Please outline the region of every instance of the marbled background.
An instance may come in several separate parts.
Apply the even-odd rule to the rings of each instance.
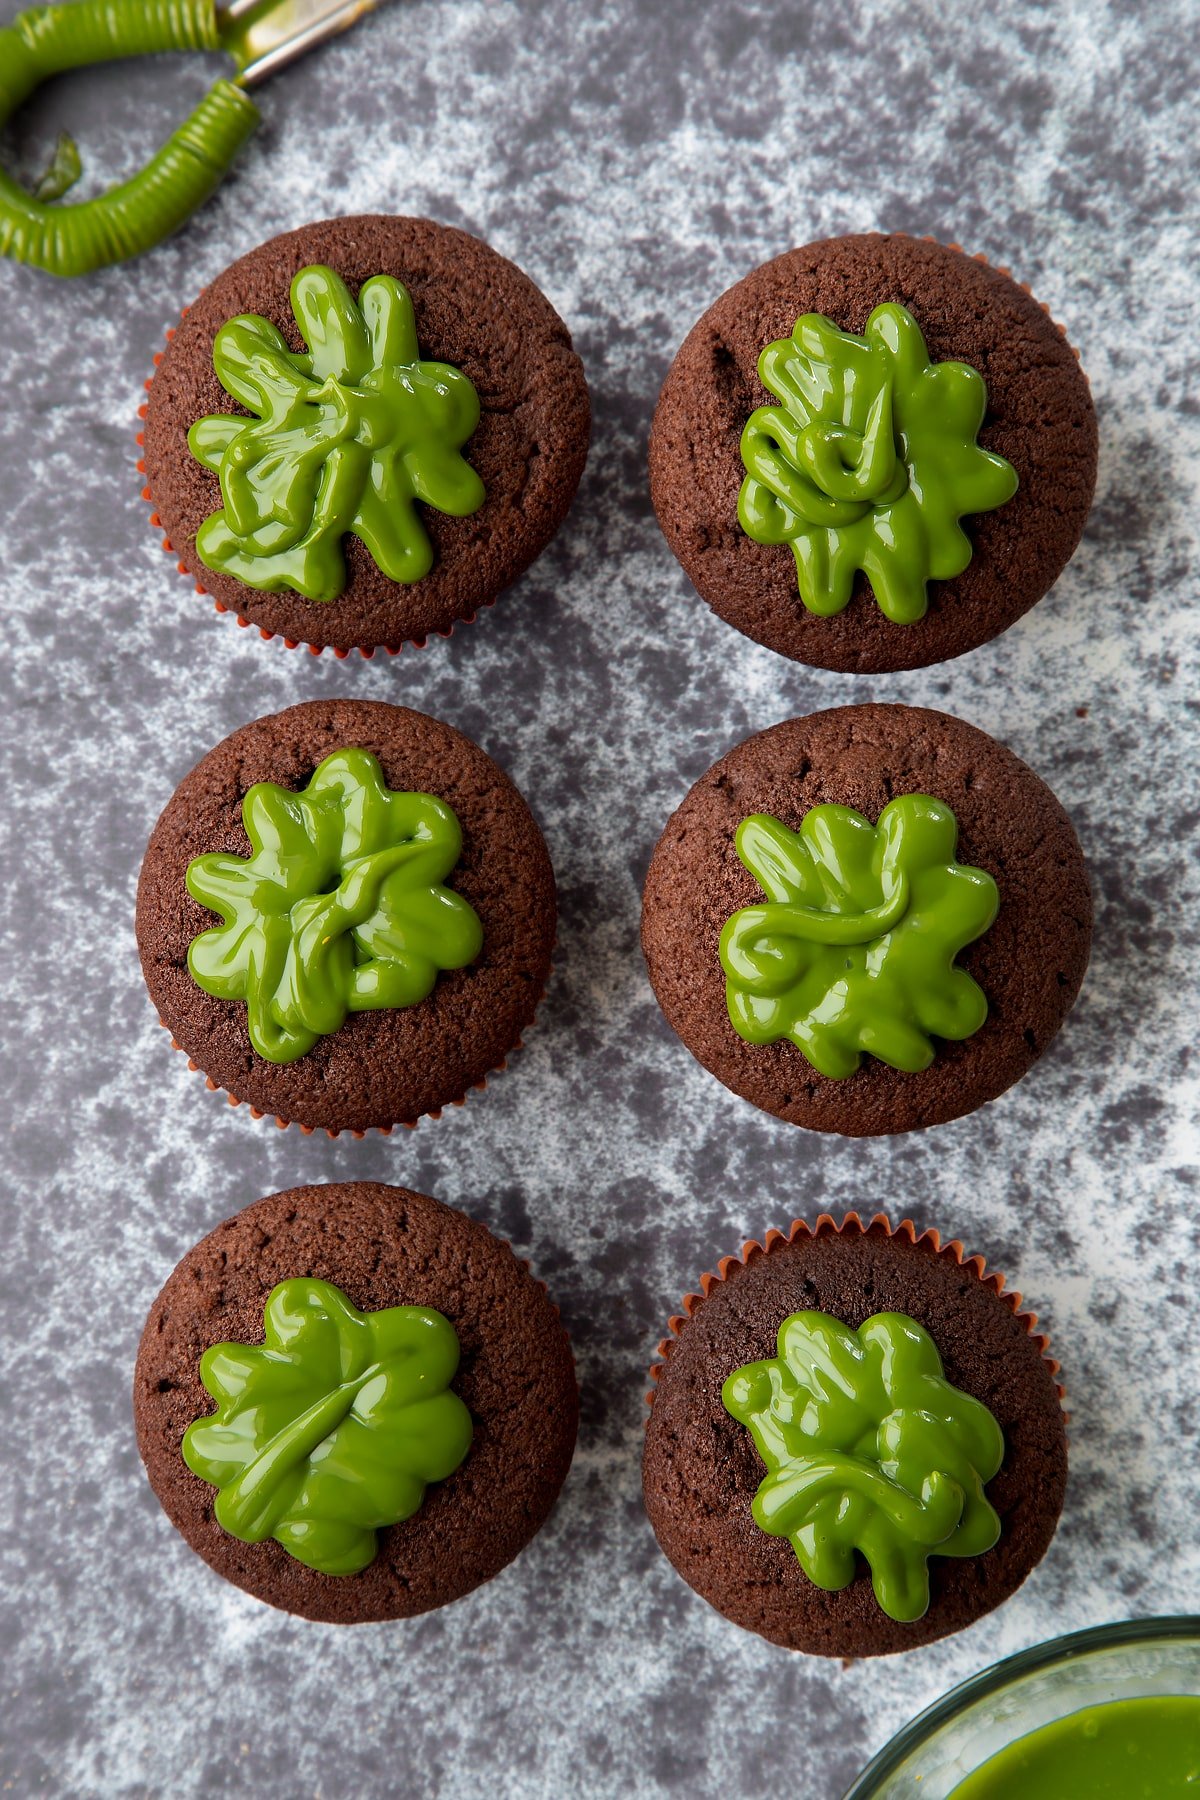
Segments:
[[[265,125],[214,202],[177,238],[136,264],[71,285],[0,265],[3,658],[4,1068],[3,1750],[2,1791],[121,1795],[787,1795],[832,1800],[901,1722],[968,1673],[1069,1626],[1199,1606],[1193,960],[1187,913],[1196,896],[1196,510],[1200,431],[1196,325],[1197,11],[1191,0],[945,3],[399,0],[262,91]],[[1103,430],[1100,490],[1083,547],[1051,596],[1004,637],[958,662],[915,675],[858,680],[791,667],[710,617],[669,557],[646,499],[645,445],[653,400],[674,348],[706,303],[752,265],[796,241],[877,226],[933,233],[1012,267],[1067,325],[1093,382]],[[137,499],[133,410],[164,325],[227,261],[272,233],[339,210],[424,212],[481,234],[531,272],[570,323],[594,390],[595,446],[573,516],[535,570],[477,625],[394,660],[314,660],[219,619],[165,557]],[[253,1197],[300,1181],[355,1175],[410,1183],[476,1213],[530,1256],[560,1302],[579,1354],[585,1417],[576,1464],[550,1527],[492,1586],[413,1624],[340,1630],[289,1620],[222,1584],[175,1536],[142,1478],[128,1392],[140,1324],[160,1282],[195,1238]],[[973,1118],[898,1142],[846,1143],[797,1134],[727,1095],[668,1034],[646,984],[637,946],[639,881],[664,818],[707,764],[743,735],[793,713],[873,697],[944,706],[1009,741],[1072,810],[1094,872],[1099,921],[1091,976],[1059,1043],[1020,1088]],[[788,1655],[730,1627],[683,1586],[657,1551],[638,1499],[645,1367],[676,1299],[717,1256],[796,1214],[888,1204],[964,1238],[1007,1272],[1052,1330],[1070,1388],[1074,1463],[1066,1513],[1051,1553],[1013,1602],[956,1639],[903,1658],[846,1669]],[[525,1052],[465,1109],[390,1140],[312,1141],[228,1109],[167,1047],[142,990],[131,927],[136,868],[151,824],[181,775],[232,727],[301,698],[346,692],[410,702],[466,729],[512,772],[542,820],[560,880],[563,918],[555,981]],[[47,92],[14,147],[28,170],[64,123],[108,178],[166,135],[213,71],[174,61],[76,78]]]

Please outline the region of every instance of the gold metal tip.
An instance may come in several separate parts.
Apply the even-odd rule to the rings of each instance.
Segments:
[[[255,86],[311,49],[352,26],[363,15],[373,10],[380,0],[225,0],[216,7],[222,45],[239,66],[238,84],[243,87]]]

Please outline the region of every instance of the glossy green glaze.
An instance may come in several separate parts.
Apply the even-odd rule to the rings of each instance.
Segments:
[[[950,1800],[1193,1800],[1200,1791],[1200,1696],[1161,1696],[1118,1700],[1091,1706],[1031,1732],[997,1754],[954,1789]]]
[[[865,1052],[906,1073],[924,1070],[935,1057],[934,1037],[959,1041],[977,1032],[987,1016],[987,1000],[973,978],[953,965],[957,952],[986,932],[998,912],[999,892],[990,874],[956,862],[957,824],[949,805],[919,793],[894,799],[884,808],[876,828],[854,810],[834,804],[812,807],[795,833],[767,814],[750,815],[736,830],[737,854],[765,891],[768,903],[739,910],[726,923],[719,942],[730,1019],[739,1036],[756,1045],[789,1038],[820,1073],[834,1080],[851,1075]]]
[[[755,1522],[771,1536],[787,1536],[809,1580],[831,1592],[847,1587],[857,1574],[856,1552],[866,1558],[879,1607],[895,1620],[911,1621],[922,1617],[929,1605],[928,1556],[976,1557],[994,1546],[1001,1522],[983,1492],[1004,1459],[1002,1430],[984,1404],[946,1383],[937,1349],[924,1328],[904,1314],[877,1313],[855,1331],[822,1311],[802,1311],[787,1318],[779,1329],[777,1357],[735,1369],[722,1386],[726,1411],[748,1428],[769,1472],[757,1490],[752,1509]]]
[[[255,417],[224,413],[199,419],[187,437],[193,456],[219,477],[224,507],[204,521],[196,537],[197,551],[205,565],[263,591],[293,590],[315,602],[332,602],[347,584],[343,537],[350,532],[363,542],[380,570],[394,582],[413,583],[429,573],[434,553],[416,502],[457,517],[476,512],[485,499],[482,481],[460,453],[480,417],[479,399],[469,377],[447,363],[420,361],[411,298],[402,283],[382,274],[363,283],[356,305],[339,276],[326,266],[302,268],[291,284],[291,308],[310,353],[293,353],[276,327],[258,315],[237,316],[218,331],[212,359],[222,386]]]
[[[857,572],[865,573],[881,611],[896,625],[916,621],[928,610],[927,583],[959,576],[969,564],[973,548],[959,522],[963,516],[995,510],[1017,491],[1017,473],[1007,461],[977,445],[988,397],[982,377],[966,363],[931,363],[920,327],[904,307],[888,303],[873,310],[862,336],[845,333],[820,314],[801,315],[790,337],[767,344],[759,359],[759,378],[781,404],[757,408],[742,431],[741,454],[746,473],[738,499],[738,520],[749,537],[764,545],[790,544],[795,557],[801,601],[812,613],[830,617],[847,607]]]
[[[449,1389],[459,1363],[459,1341],[449,1321],[436,1310],[407,1305],[361,1314],[333,1284],[297,1277],[276,1285],[265,1304],[263,1345],[217,1343],[201,1357],[201,1381],[218,1409],[188,1426],[182,1442],[183,1459],[194,1473],[220,1490],[213,1511],[222,1528],[245,1543],[274,1539],[299,1561],[327,1575],[350,1575],[369,1565],[377,1553],[377,1530],[408,1518],[421,1507],[427,1484],[447,1478],[465,1459],[472,1441],[472,1419],[462,1400]]]
[[[263,782],[249,788],[241,809],[252,855],[205,854],[189,863],[185,882],[192,897],[220,916],[222,924],[195,937],[188,952],[188,966],[197,985],[216,998],[246,1001],[249,1037],[255,1050],[270,1062],[287,1063],[307,1054],[320,1037],[338,1031],[349,1012],[416,1005],[433,990],[439,971],[462,968],[479,956],[483,927],[468,901],[442,884],[462,854],[461,831],[454,810],[431,794],[390,792],[374,755],[348,747],[326,757],[301,793]]]

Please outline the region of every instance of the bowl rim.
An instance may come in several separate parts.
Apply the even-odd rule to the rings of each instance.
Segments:
[[[905,1725],[872,1759],[845,1794],[842,1800],[877,1800],[879,1781],[895,1772],[905,1758],[930,1737],[931,1733],[982,1697],[1009,1685],[1013,1680],[1073,1656],[1112,1647],[1157,1640],[1173,1641],[1191,1639],[1200,1644],[1200,1614],[1179,1614],[1119,1621],[1074,1631],[1012,1654],[961,1682]]]

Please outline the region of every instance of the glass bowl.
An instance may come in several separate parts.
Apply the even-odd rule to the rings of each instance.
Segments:
[[[1088,1706],[1108,1701],[1171,1695],[1200,1695],[1200,1616],[1176,1616],[1115,1623],[1063,1636],[1014,1655],[966,1681],[913,1720],[869,1763],[843,1800],[948,1800],[957,1785],[994,1755],[1028,1733]]]

